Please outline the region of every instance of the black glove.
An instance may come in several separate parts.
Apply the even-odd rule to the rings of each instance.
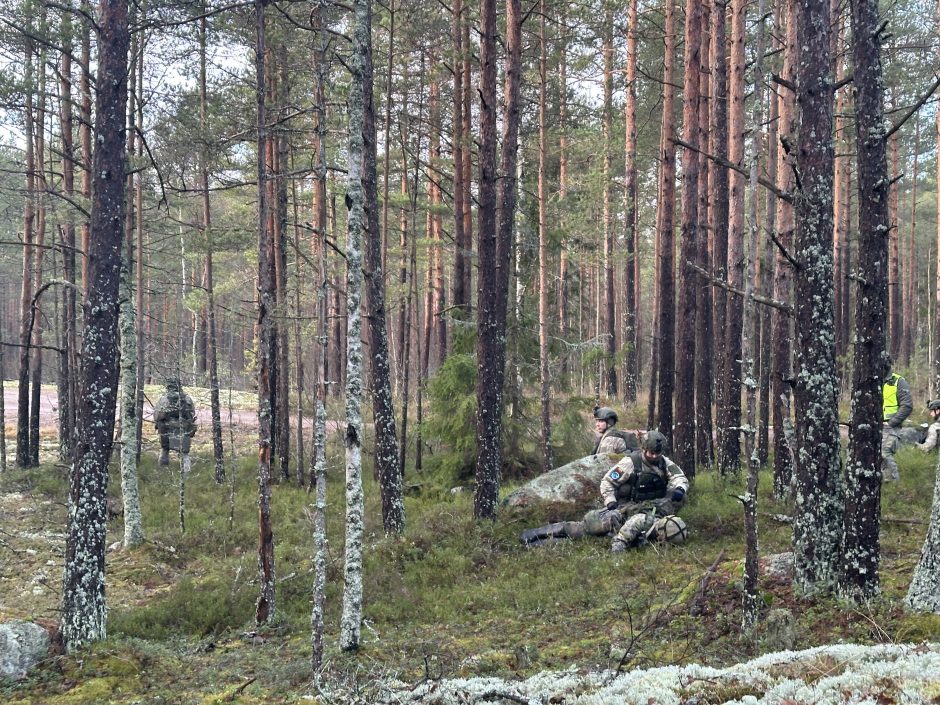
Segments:
[[[685,490],[680,487],[673,491],[671,496],[671,500],[678,503],[682,501],[685,495]]]
[[[606,504],[606,509],[609,510],[616,510],[617,508],[617,502],[615,501],[611,501]]]

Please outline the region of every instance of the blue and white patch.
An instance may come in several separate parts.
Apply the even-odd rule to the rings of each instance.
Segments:
[[[621,478],[621,474],[618,471],[614,470],[610,472],[610,479],[615,481]]]

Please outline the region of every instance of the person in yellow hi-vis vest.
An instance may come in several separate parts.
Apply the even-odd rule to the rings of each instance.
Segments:
[[[894,456],[900,444],[899,432],[904,422],[913,410],[913,402],[909,384],[903,377],[892,371],[892,358],[887,357],[884,364],[883,401],[883,420],[881,453],[883,461],[883,480],[899,481],[899,473],[897,464]]]

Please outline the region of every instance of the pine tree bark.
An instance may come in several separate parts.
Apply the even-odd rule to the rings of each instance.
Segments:
[[[844,517],[844,538],[840,555],[842,562],[839,590],[841,594],[857,602],[867,601],[879,593],[881,486],[882,390],[885,358],[886,296],[887,237],[890,226],[888,215],[888,177],[884,132],[884,90],[881,50],[882,36],[877,2],[872,0],[851,0],[856,126],[856,142],[858,151],[859,251],[866,254],[858,263],[852,396]]]
[[[625,129],[625,181],[624,198],[625,228],[624,235],[625,257],[624,298],[624,341],[625,352],[624,399],[628,406],[636,404],[639,371],[638,367],[637,304],[636,290],[638,278],[638,193],[636,156],[637,148],[636,106],[637,98],[636,82],[637,68],[637,48],[638,0],[629,0],[627,14],[625,80],[625,105],[624,109]]]
[[[124,125],[127,94],[127,58],[129,38],[126,0],[101,0],[96,21],[99,29],[94,160],[91,171],[94,175],[94,196],[91,207],[88,293],[81,361],[81,392],[77,420],[76,447],[70,472],[69,511],[60,631],[68,652],[106,637],[105,560],[107,521],[108,460],[112,451],[118,368],[117,325],[121,247],[123,238],[126,156]]]
[[[202,17],[199,22],[199,52],[200,59],[199,82],[199,117],[202,136],[200,143],[199,158],[202,216],[202,227],[206,240],[205,277],[207,301],[206,309],[208,342],[207,349],[207,364],[209,375],[210,399],[215,482],[222,484],[225,478],[224,451],[222,440],[221,411],[218,370],[218,337],[216,325],[216,310],[214,286],[214,249],[209,190],[207,100],[206,52],[207,40],[207,27],[206,18]]]
[[[715,0],[712,9],[710,25],[712,37],[711,46],[712,79],[710,88],[711,100],[709,121],[711,153],[722,159],[728,159],[728,90],[726,30],[727,18],[727,0]],[[727,270],[729,199],[729,178],[728,169],[712,164],[709,173],[710,208],[708,213],[709,227],[711,268],[716,278],[725,279]],[[720,349],[725,342],[721,332],[726,330],[727,304],[727,293],[722,287],[713,287],[712,299],[713,332],[720,342],[713,366],[716,414],[716,452],[720,453],[724,445],[725,432],[724,425],[727,386],[724,371],[725,358]]]
[[[789,497],[795,461],[789,440],[791,435],[792,353],[792,323],[790,314],[775,308],[772,315],[773,343],[771,366],[771,384],[774,461],[774,496],[780,499]],[[793,297],[793,266],[784,253],[792,250],[795,226],[793,205],[784,199],[776,199],[776,227],[778,240],[781,244],[775,255],[774,300],[789,303]],[[790,89],[780,88],[777,98],[779,115],[779,139],[781,146],[777,155],[777,186],[781,192],[790,193],[793,189],[795,131],[795,95]],[[782,78],[792,85],[795,79],[795,68],[797,57],[797,25],[795,0],[783,0],[780,7],[784,14],[784,62]]]
[[[481,0],[481,109],[479,239],[479,262],[492,262],[494,266],[480,268],[478,294],[477,391],[477,457],[474,514],[477,519],[495,519],[499,488],[502,459],[500,440],[503,390],[505,371],[506,326],[510,262],[516,201],[516,165],[518,141],[521,58],[521,4],[519,0],[506,0],[506,34],[507,62],[505,74],[502,146],[498,179],[496,165],[496,0]]]
[[[675,249],[674,230],[675,193],[675,155],[674,98],[673,81],[675,54],[675,0],[665,0],[664,66],[663,71],[663,105],[660,147],[660,167],[657,221],[658,273],[658,303],[653,328],[658,385],[657,392],[657,422],[655,426],[668,437],[672,435],[673,419],[673,394],[675,382]]]
[[[60,321],[60,334],[63,350],[59,357],[58,395],[59,409],[59,456],[62,461],[71,457],[75,424],[75,378],[77,346],[77,310],[75,289],[76,277],[76,235],[74,217],[70,209],[66,214],[62,228],[63,262],[64,278],[71,286],[62,287],[62,315]],[[59,111],[61,142],[62,189],[65,197],[70,200],[74,199],[75,183],[72,88],[72,57],[74,34],[71,15],[64,12],[60,21],[63,47],[59,67]]]
[[[674,426],[673,455],[676,461],[689,477],[695,476],[695,426],[696,294],[700,284],[692,265],[698,262],[699,136],[699,107],[700,95],[702,3],[697,0],[686,0],[685,11],[683,109],[683,139],[689,146],[682,151],[682,170],[683,176],[682,201],[679,294],[676,314],[677,318],[675,400],[676,418]]]
[[[539,31],[540,50],[539,59],[538,130],[538,168],[537,183],[539,244],[538,249],[538,284],[539,288],[538,311],[540,390],[540,423],[543,471],[547,472],[554,468],[554,455],[551,440],[551,380],[549,363],[548,296],[548,242],[546,205],[547,131],[546,127],[547,91],[547,43],[545,23],[545,0],[540,0]]]
[[[603,101],[602,112],[603,158],[602,176],[603,188],[602,206],[603,240],[602,246],[603,256],[603,295],[602,299],[603,323],[606,357],[603,362],[604,381],[603,385],[608,398],[615,398],[618,391],[618,383],[615,359],[617,350],[617,333],[616,329],[614,281],[614,234],[612,220],[611,152],[613,72],[613,12],[608,5],[603,26]]]
[[[269,623],[275,616],[276,585],[273,528],[271,516],[272,390],[271,367],[277,363],[273,358],[274,344],[273,316],[276,298],[271,258],[273,251],[269,218],[269,177],[266,159],[267,148],[270,137],[267,123],[265,55],[265,8],[268,0],[254,0],[256,42],[255,47],[257,158],[258,240],[258,381],[259,513],[259,531],[258,560],[260,589],[255,611],[255,622],[259,625]]]
[[[402,490],[402,467],[399,463],[399,449],[391,384],[385,298],[385,283],[382,266],[382,243],[380,230],[376,178],[377,172],[375,110],[373,100],[373,65],[371,35],[371,5],[365,19],[363,57],[363,115],[362,132],[363,150],[362,186],[365,212],[364,265],[366,307],[370,341],[370,383],[373,405],[373,420],[375,431],[375,468],[379,481],[382,504],[383,525],[386,536],[404,533],[405,515]]]
[[[795,389],[796,435],[798,456],[796,469],[794,535],[795,586],[807,593],[832,587],[838,575],[841,558],[843,489],[841,485],[837,407],[838,384],[834,355],[832,232],[833,204],[833,87],[830,36],[831,26],[829,0],[804,0],[797,10],[797,33],[801,45],[796,68],[797,104],[801,116],[796,153],[797,194],[795,200],[796,229],[794,250],[799,269],[796,284],[797,374]]]
[[[887,148],[889,152],[891,185],[888,191],[888,222],[889,226],[888,243],[887,279],[888,293],[888,327],[889,353],[896,361],[900,355],[902,320],[901,322],[902,295],[901,268],[900,264],[899,191],[900,163],[898,134],[896,131],[888,141]]]
[[[362,259],[363,232],[369,227],[366,219],[363,177],[365,146],[363,138],[368,55],[370,46],[371,0],[355,0],[352,29],[352,49],[348,62],[351,78],[347,107],[349,121],[346,207],[348,211],[346,253],[347,266],[346,289],[347,341],[345,400],[346,412],[346,428],[344,437],[346,480],[345,552],[343,602],[340,626],[340,646],[343,651],[356,651],[360,646],[363,601],[362,569],[363,565],[363,519],[364,503],[361,472],[362,420],[361,416],[362,376],[361,318],[360,307],[363,280]]]
[[[453,169],[454,255],[452,275],[452,304],[457,311],[468,311],[469,293],[465,287],[465,269],[471,265],[465,254],[467,249],[464,222],[464,170],[465,148],[467,135],[464,131],[463,100],[463,73],[462,68],[463,54],[467,49],[463,44],[462,30],[463,0],[453,0],[452,5],[453,79],[452,116]]]
[[[25,97],[25,146],[26,190],[23,215],[23,257],[21,295],[20,346],[19,355],[16,440],[16,463],[18,467],[31,467],[30,446],[30,366],[32,303],[34,287],[34,236],[36,179],[33,90],[27,90]],[[24,77],[25,85],[32,86],[34,82],[33,40],[27,36],[25,40]]]
[[[718,459],[718,469],[721,477],[736,477],[740,469],[740,444],[742,376],[743,302],[739,296],[728,296],[726,300],[726,318],[723,372],[723,413],[719,424],[722,428]],[[747,3],[743,0],[731,0],[731,39],[729,97],[730,102],[728,156],[730,162],[744,168],[745,112],[745,24]],[[745,179],[742,173],[732,170],[729,174],[729,202],[727,276],[728,284],[742,291],[745,285],[744,213],[745,201]]]
[[[696,287],[696,320],[695,399],[696,457],[698,466],[712,467],[714,463],[712,410],[713,400],[713,357],[714,353],[712,325],[713,319],[712,294],[709,287],[703,284]],[[699,156],[698,195],[697,217],[698,225],[698,265],[707,270],[711,267],[708,220],[711,195],[709,189],[709,168],[721,168],[711,164],[706,153],[711,154],[710,129],[711,91],[715,81],[709,77],[712,72],[710,30],[712,7],[710,3],[702,3],[700,67],[699,113],[698,117],[699,145],[703,151]]]

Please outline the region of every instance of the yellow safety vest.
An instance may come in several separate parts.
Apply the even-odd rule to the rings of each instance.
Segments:
[[[888,420],[892,415],[898,411],[899,407],[897,396],[897,381],[902,378],[893,372],[889,379],[883,384],[883,420]]]

